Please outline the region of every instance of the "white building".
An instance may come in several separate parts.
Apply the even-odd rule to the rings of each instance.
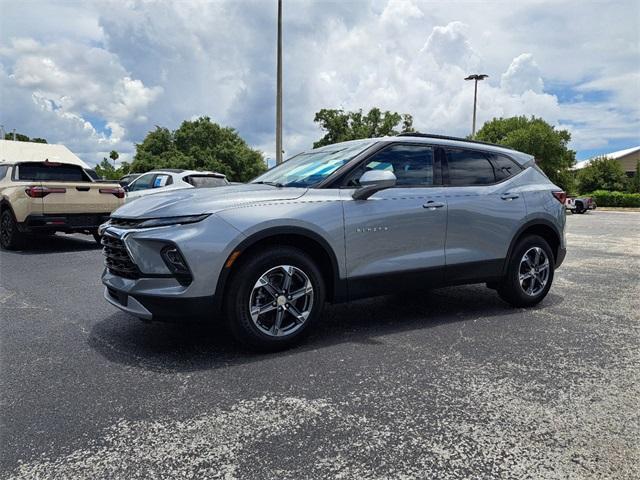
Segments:
[[[13,163],[17,162],[36,161],[42,162],[46,160],[53,162],[57,162],[78,165],[86,169],[91,168],[66,147],[59,144],[47,144],[31,142],[0,140],[0,163],[5,162]]]

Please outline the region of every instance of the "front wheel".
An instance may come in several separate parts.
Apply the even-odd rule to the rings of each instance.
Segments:
[[[517,307],[528,307],[539,303],[547,294],[551,286],[554,275],[554,258],[551,249],[546,241],[541,236],[531,235],[520,240],[514,249],[509,260],[507,274],[498,290],[500,297],[507,302]]]
[[[226,292],[225,312],[230,330],[236,339],[250,348],[265,351],[274,351],[289,347],[300,340],[308,331],[311,325],[320,315],[325,297],[325,288],[322,276],[314,261],[305,253],[293,247],[275,247],[259,252],[244,260],[233,273]]]

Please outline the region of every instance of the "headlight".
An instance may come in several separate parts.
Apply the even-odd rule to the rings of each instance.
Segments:
[[[185,224],[196,223],[201,221],[210,216],[210,214],[203,214],[199,215],[179,216],[173,217],[157,218],[140,221],[142,222],[135,227],[137,228],[146,228],[157,227],[181,224]]]

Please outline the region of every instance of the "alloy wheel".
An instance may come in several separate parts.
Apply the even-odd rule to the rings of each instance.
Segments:
[[[299,268],[291,265],[280,265],[270,269],[261,275],[254,286],[250,296],[249,307],[251,318],[255,326],[262,332],[270,336],[279,337],[292,334],[301,328],[311,313],[314,301],[314,290],[311,282],[306,273]]]
[[[535,296],[544,290],[549,280],[550,266],[549,260],[544,250],[539,247],[532,247],[526,251],[521,260],[519,268],[519,284],[524,293],[530,296]]]

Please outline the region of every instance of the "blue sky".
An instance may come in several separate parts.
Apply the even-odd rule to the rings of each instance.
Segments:
[[[414,126],[421,131],[465,136],[470,132],[473,89],[463,78],[470,73],[487,73],[491,77],[479,85],[478,124],[497,116],[535,115],[571,132],[578,159],[640,145],[640,40],[638,27],[639,1],[466,1],[432,2],[416,0],[327,1],[284,0],[284,56],[285,118],[284,146],[287,156],[308,147],[322,135],[312,118],[319,108],[367,109],[374,106],[414,115]],[[274,155],[275,104],[275,0],[189,0],[173,2],[167,0],[78,2],[69,0],[11,2],[0,0],[0,125],[30,135],[65,144],[91,164],[115,149],[121,153],[121,160],[130,160],[137,144],[156,124],[175,129],[183,120],[205,115],[224,125],[235,127],[250,144],[270,157]]]

